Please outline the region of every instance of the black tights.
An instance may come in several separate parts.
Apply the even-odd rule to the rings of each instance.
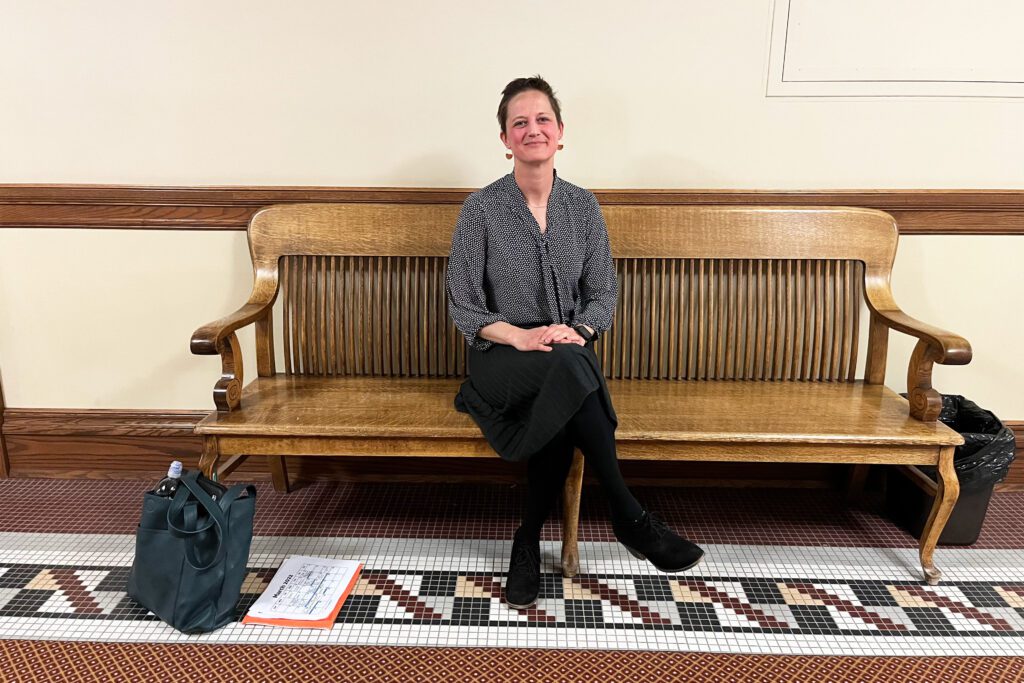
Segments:
[[[575,445],[583,452],[587,469],[595,474],[608,501],[612,518],[618,520],[634,520],[641,516],[643,509],[626,486],[619,469],[614,440],[614,427],[602,405],[599,392],[592,392],[560,432],[540,451],[532,456],[528,463],[528,493],[522,529],[525,534],[538,537],[542,527],[564,486],[572,460]]]

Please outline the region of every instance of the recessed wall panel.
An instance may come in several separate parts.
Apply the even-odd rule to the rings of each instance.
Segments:
[[[865,96],[1024,97],[1024,53],[1020,35],[1024,22],[1024,3],[1008,0],[978,0],[971,3],[927,0],[776,0],[773,10],[768,91],[768,96]]]

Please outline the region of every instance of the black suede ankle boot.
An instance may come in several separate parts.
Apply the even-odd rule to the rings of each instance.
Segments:
[[[677,572],[687,570],[697,565],[703,558],[704,552],[699,546],[675,534],[664,521],[646,511],[638,520],[626,522],[613,521],[613,528],[617,538],[631,554],[640,559],[647,559],[659,570],[665,572]]]
[[[537,602],[540,586],[540,558],[539,537],[527,537],[521,527],[515,534],[511,554],[507,580],[505,590],[506,603],[513,609],[526,609],[531,607]]]

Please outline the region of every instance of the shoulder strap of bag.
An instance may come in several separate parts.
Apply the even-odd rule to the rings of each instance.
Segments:
[[[222,561],[225,553],[224,536],[228,523],[224,514],[233,502],[245,493],[255,499],[257,489],[252,485],[237,485],[230,488],[217,504],[198,483],[199,472],[187,470],[180,479],[181,483],[167,512],[167,523],[169,531],[174,535],[186,540],[186,559],[191,566],[198,570],[204,570]],[[199,534],[212,530],[216,538],[217,548],[210,562],[204,564],[199,562],[194,543]],[[194,498],[197,504],[207,511],[209,523],[198,529],[196,506],[186,506],[189,498]]]
[[[231,504],[240,497],[242,493],[246,493],[247,497],[256,498],[256,488],[253,484],[246,485],[238,484],[228,489],[219,501],[219,505],[224,512],[227,512]],[[196,486],[205,494],[205,490],[200,487]]]

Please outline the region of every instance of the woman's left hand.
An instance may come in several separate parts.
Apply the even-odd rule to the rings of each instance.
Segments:
[[[586,342],[575,330],[568,326],[563,324],[556,324],[548,327],[547,331],[541,338],[541,343],[549,344],[554,343],[574,343],[585,347]]]

